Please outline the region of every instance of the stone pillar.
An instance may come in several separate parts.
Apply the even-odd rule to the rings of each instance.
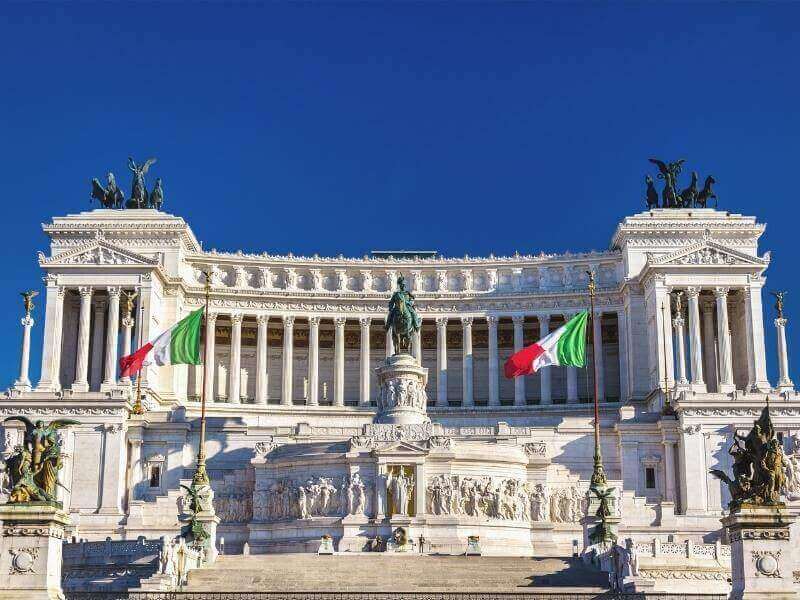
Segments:
[[[467,407],[474,406],[473,379],[473,355],[472,332],[473,317],[461,317],[463,332],[463,341],[462,345],[463,353],[462,371],[463,383],[463,406]]]
[[[597,378],[598,402],[605,402],[605,386],[604,363],[602,336],[602,312],[597,311],[592,319],[593,329],[593,354],[596,367],[595,371]]]
[[[498,371],[499,367],[498,344],[498,317],[495,315],[487,315],[488,335],[488,355],[489,393],[488,406],[500,406],[499,393],[499,375]]]
[[[61,586],[62,566],[62,550],[65,527],[71,525],[68,515],[58,508],[52,506],[31,504],[5,504],[0,507],[0,519],[2,523],[2,537],[0,543],[0,570],[3,574],[3,583],[0,589],[0,600],[53,600],[64,597]]]
[[[127,312],[122,319],[123,331],[123,337],[122,356],[129,356],[132,352],[132,338],[133,328],[135,324],[135,320],[130,312]],[[130,376],[125,376],[121,378],[120,382],[126,385],[130,384]],[[87,332],[87,364],[88,362],[88,330]]]
[[[47,284],[46,296],[45,323],[40,381],[37,387],[41,391],[57,391],[61,390],[60,377],[61,345],[63,321],[63,312],[65,288],[57,285],[55,276],[48,276],[46,280]]]
[[[684,336],[684,319],[681,314],[677,314],[673,319],[674,336],[676,345],[677,364],[676,383],[677,387],[685,389],[688,388],[688,381],[686,369],[685,347]]]
[[[447,393],[447,317],[436,317],[437,335],[437,389],[436,406],[444,407],[448,406]]]
[[[706,464],[706,456],[705,439],[699,424],[692,424],[683,428],[679,444],[682,473],[679,481],[681,497],[681,506],[683,514],[694,516],[707,516],[707,486],[708,470]]]
[[[420,317],[420,330],[413,332],[412,337],[412,353],[417,361],[418,365],[422,366],[422,343],[421,332],[422,324],[422,320]]]
[[[386,348],[385,354],[387,358],[392,356],[395,354],[394,341],[392,337],[390,329],[386,329],[385,336],[385,350]]]
[[[256,362],[256,381],[255,404],[266,405],[268,401],[268,383],[269,379],[268,360],[268,327],[269,315],[259,315],[257,318],[257,339]]]
[[[334,352],[334,395],[333,406],[344,406],[344,389],[345,337],[345,331],[346,317],[336,317],[334,320],[335,329]]]
[[[121,503],[124,492],[126,456],[127,445],[122,424],[116,423],[110,423],[103,426],[104,430],[102,448],[99,453],[102,458],[102,464],[99,514],[122,515]]]
[[[706,391],[703,370],[703,364],[702,343],[699,301],[700,288],[694,287],[687,287],[686,292],[688,304],[688,316],[691,370],[691,390],[702,393]]]
[[[214,387],[215,370],[216,366],[215,353],[215,325],[217,318],[217,313],[209,313],[206,315],[205,332],[205,354],[204,358],[205,364],[204,370],[205,374],[203,385],[203,392],[206,402],[213,402],[215,398]]]
[[[639,471],[640,467],[639,450],[639,445],[638,441],[624,439],[620,441],[620,454],[622,471],[623,489],[639,494]]]
[[[675,463],[675,448],[674,441],[670,439],[663,440],[665,461],[664,466],[665,471],[664,476],[665,481],[664,494],[664,501],[674,502],[676,497],[675,492],[675,476],[676,472]]]
[[[707,390],[715,393],[718,389],[718,381],[717,356],[715,339],[716,339],[713,310],[715,305],[712,300],[708,299],[701,302],[702,321],[704,342],[703,347],[703,360]]]
[[[281,405],[288,406],[293,405],[293,326],[295,318],[293,315],[284,315],[283,320],[284,325],[283,348],[282,379],[281,401]]]
[[[628,345],[627,328],[626,313],[624,309],[617,310],[618,342],[619,368],[620,396],[620,401],[624,403],[628,401],[630,396],[629,371]],[[575,371],[576,396],[577,398],[577,371]],[[576,368],[572,367],[573,371]]]
[[[795,540],[791,540],[791,525],[797,520],[784,505],[774,506],[749,506],[736,509],[720,520],[727,530],[731,545],[732,590],[729,596],[731,600],[797,600],[797,588],[793,580],[793,556]]]
[[[30,339],[31,331],[34,321],[30,314],[26,314],[21,320],[23,328],[22,346],[20,360],[20,372],[19,377],[15,383],[14,388],[20,391],[31,391],[31,384],[29,376],[30,348]]]
[[[550,368],[544,368],[539,371],[540,381],[540,405],[548,405],[552,404],[551,372]],[[549,334],[550,315],[540,315],[538,318],[540,326],[540,339]],[[575,387],[577,393],[577,379],[575,379]],[[577,376],[577,372],[574,374]]]
[[[761,298],[761,283],[751,283],[744,291],[746,322],[745,326],[748,334],[748,357],[753,374],[752,389],[762,392],[768,392],[771,388],[767,375],[764,333],[763,310]]]
[[[88,374],[90,339],[92,287],[87,286],[78,287],[80,298],[80,306],[76,364],[75,379],[72,386],[72,390],[78,392],[87,392],[89,389]]]
[[[103,358],[104,352],[103,348],[104,330],[107,302],[104,298],[99,298],[94,301],[94,313],[92,321],[91,365],[90,366],[90,389],[96,390],[100,389],[103,376]]]
[[[370,332],[371,318],[368,316],[363,316],[359,318],[360,330],[360,383],[359,406],[369,406],[370,402],[370,376],[371,372],[370,365]]]
[[[319,316],[312,316],[308,318],[309,328],[308,367],[308,394],[307,405],[316,407],[319,403],[319,327],[321,319]]]
[[[424,462],[420,462],[414,465],[414,488],[413,492],[415,496],[415,515],[420,516],[426,514],[426,483],[425,466]]]
[[[105,361],[105,374],[103,383],[103,387],[112,387],[117,385],[116,373],[117,371],[117,355],[119,324],[119,302],[121,289],[117,286],[108,286],[108,312],[106,334]]]
[[[717,317],[717,324],[718,330],[717,334],[719,349],[719,392],[728,393],[734,391],[735,387],[733,378],[732,365],[731,340],[728,313],[727,298],[729,289],[726,287],[716,287],[714,293],[716,301]]]
[[[229,370],[228,403],[241,404],[241,339],[243,315],[240,313],[235,313],[231,315],[231,340]]]
[[[514,352],[518,352],[523,349],[524,341],[524,315],[512,315]],[[525,406],[526,402],[525,380],[525,376],[519,376],[514,378],[514,406]]]
[[[130,455],[130,471],[128,485],[128,506],[130,506],[130,502],[138,499],[138,487],[142,480],[142,449],[143,441],[140,439],[129,439]]]
[[[775,321],[778,356],[779,378],[777,387],[780,392],[793,391],[793,383],[789,377],[788,358],[787,346],[785,329],[788,319],[784,318],[776,318]]]

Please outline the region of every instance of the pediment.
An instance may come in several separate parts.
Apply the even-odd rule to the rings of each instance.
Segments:
[[[657,258],[650,258],[649,263],[654,266],[743,266],[764,267],[769,264],[769,254],[767,253],[764,258],[755,257],[712,241],[705,240],[698,243]]]
[[[397,441],[395,442],[390,442],[374,450],[374,454],[381,455],[391,454],[396,456],[401,455],[417,456],[428,453],[428,448],[410,442],[402,441]]]
[[[39,262],[40,266],[116,265],[139,266],[157,266],[160,262],[158,258],[150,258],[131,251],[103,240],[99,238],[84,245],[47,258],[43,253],[39,252]]]

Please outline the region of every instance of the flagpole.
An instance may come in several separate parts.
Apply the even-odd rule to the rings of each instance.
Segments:
[[[131,410],[131,414],[136,415],[142,415],[147,411],[141,401],[141,386],[142,372],[145,367],[144,361],[142,367],[137,374],[136,379],[136,387],[134,403]],[[141,295],[139,301],[137,308],[139,314],[137,331],[136,333],[137,341],[136,348],[141,348],[142,344],[142,322],[144,311],[144,307],[141,303]]]
[[[597,363],[595,351],[592,352],[594,381],[594,449],[593,470],[591,478],[590,489],[596,492],[599,488],[605,488],[607,481],[603,466],[600,442],[599,405],[599,393]],[[595,300],[596,287],[595,283],[594,272],[587,271],[589,277],[588,288],[590,300],[590,325],[594,338]]]
[[[205,392],[206,388],[205,384],[207,372],[208,357],[204,355],[203,362],[201,400],[201,413],[200,424],[199,445],[197,457],[197,467],[192,482],[192,486],[195,487],[210,484],[206,469],[205,437],[206,431],[206,397]],[[210,273],[204,270],[205,282],[205,305],[204,316],[207,323],[210,300]],[[209,340],[205,339],[204,353],[205,355]],[[212,330],[211,335],[215,335]]]

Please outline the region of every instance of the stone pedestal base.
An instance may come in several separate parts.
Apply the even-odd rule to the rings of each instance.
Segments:
[[[749,506],[745,505],[720,520],[727,530],[731,544],[732,590],[730,600],[797,600],[798,596],[793,581],[791,556],[790,525],[795,521],[784,505],[774,506]]]
[[[62,562],[62,547],[65,526],[70,525],[69,517],[58,507],[49,503],[32,503],[0,505],[0,519],[2,523],[2,541],[0,545],[0,572],[2,579],[0,586],[0,600],[41,599],[64,599],[61,584]]]
[[[406,425],[413,425],[430,422],[426,413],[427,401],[426,387],[428,370],[418,365],[416,359],[408,354],[398,354],[387,358],[376,370],[379,387],[377,423],[384,423]]]
[[[202,511],[196,514],[196,519],[201,523],[209,536],[205,543],[205,560],[208,565],[213,564],[216,560],[218,555],[217,544],[217,527],[220,520],[212,511]]]

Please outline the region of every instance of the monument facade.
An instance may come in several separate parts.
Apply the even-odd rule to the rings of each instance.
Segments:
[[[156,200],[142,187],[128,211],[106,208],[54,218],[43,226],[51,247],[38,258],[46,281],[39,312],[27,310],[22,321],[21,375],[5,396],[0,415],[80,421],[61,431],[61,468],[55,494],[69,517],[66,532],[88,540],[174,537],[185,509],[181,485],[191,485],[199,439],[200,399],[207,401],[206,456],[218,529],[230,552],[317,551],[323,536],[330,536],[336,551],[363,552],[401,532],[433,552],[464,554],[470,537],[478,537],[482,555],[567,555],[587,543],[587,494],[593,467],[593,389],[596,382],[600,405],[600,445],[620,538],[652,542],[727,543],[720,521],[730,499],[729,488],[709,470],[730,471],[735,434],[748,432],[769,397],[774,426],[788,464],[782,491],[789,512],[800,512],[800,401],[791,382],[784,332],[788,315],[771,318],[762,304],[770,256],[758,247],[765,226],[752,217],[709,208],[677,207],[684,193],[670,194],[671,208],[655,208],[623,218],[605,251],[454,258],[428,253],[377,253],[360,258],[254,254],[204,249],[185,220],[149,207],[163,202],[160,185]],[[588,272],[596,281],[595,313],[588,348],[590,368],[550,367],[512,381],[502,378],[502,364],[511,353],[539,339],[588,306]],[[139,381],[119,377],[118,360],[204,304],[206,277],[210,285],[210,309],[204,324],[205,379],[200,366],[145,364]],[[778,327],[780,381],[768,381],[764,326]],[[41,378],[30,382],[28,361],[31,327],[44,328]],[[19,421],[3,425],[3,457],[10,458],[25,432]],[[125,202],[119,191],[98,186],[95,196],[112,208]]]

